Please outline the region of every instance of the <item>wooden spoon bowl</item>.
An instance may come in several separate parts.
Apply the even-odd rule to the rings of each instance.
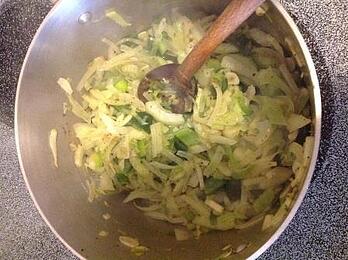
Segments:
[[[223,12],[215,21],[202,39],[197,44],[185,59],[182,64],[169,64],[161,66],[149,72],[141,82],[138,88],[138,97],[144,102],[148,101],[143,94],[149,90],[151,81],[166,81],[175,91],[177,95],[176,102],[171,105],[171,108],[174,113],[183,113],[192,107],[192,103],[197,88],[190,83],[193,76],[199,69],[219,45],[243,23],[265,0],[232,0],[227,6]]]

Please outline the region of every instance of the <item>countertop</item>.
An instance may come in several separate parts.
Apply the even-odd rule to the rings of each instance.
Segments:
[[[259,259],[348,259],[348,253],[348,104],[348,23],[347,16],[348,0],[284,0],[281,1],[299,26],[311,51],[319,76],[323,105],[323,130],[318,163],[309,190],[297,214],[280,238],[262,255]],[[16,153],[14,133],[14,106],[16,85],[22,63],[27,49],[38,27],[51,6],[49,0],[0,0],[0,259],[76,259],[53,234],[41,218],[30,197],[21,174]]]

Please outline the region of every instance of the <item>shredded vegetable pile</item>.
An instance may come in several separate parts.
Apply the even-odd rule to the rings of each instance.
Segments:
[[[90,201],[99,196],[117,192],[127,192],[124,203],[131,203],[149,217],[187,227],[174,230],[178,240],[184,240],[212,230],[244,229],[263,221],[263,229],[278,225],[286,215],[305,177],[313,146],[313,138],[310,134],[311,119],[308,103],[309,91],[302,85],[296,60],[274,37],[258,29],[245,25],[218,47],[212,56],[196,74],[193,80],[198,89],[192,113],[174,114],[161,105],[158,95],[152,95],[152,99],[145,104],[139,100],[136,93],[139,83],[147,72],[161,65],[174,62],[181,63],[193,47],[201,38],[214,20],[216,16],[208,16],[192,20],[174,11],[171,16],[153,23],[149,29],[115,42],[103,38],[108,47],[108,56],[94,58],[74,92],[68,79],[60,78],[58,82],[66,94],[69,101],[67,108],[81,120],[72,127],[78,140],[72,146],[76,166],[87,170],[89,178],[87,184]]]

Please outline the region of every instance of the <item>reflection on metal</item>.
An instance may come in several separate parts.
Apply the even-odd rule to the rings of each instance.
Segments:
[[[91,12],[86,12],[82,14],[81,14],[78,19],[78,22],[81,24],[85,24],[91,21],[92,17],[92,16]]]

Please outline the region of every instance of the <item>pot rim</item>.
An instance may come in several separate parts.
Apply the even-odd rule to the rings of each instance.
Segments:
[[[312,58],[307,45],[299,29],[287,11],[278,0],[269,0],[283,17],[292,31],[302,50],[308,69],[310,78],[312,82],[315,118],[313,120],[315,127],[314,136],[315,140],[310,164],[307,173],[307,175],[300,192],[298,192],[297,198],[286,218],[269,239],[256,251],[252,255],[247,258],[249,259],[255,259],[262,255],[281,235],[294,217],[300,206],[307,192],[312,177],[314,172],[319,150],[320,139],[321,135],[322,113],[321,97],[318,77],[316,71]],[[19,95],[22,82],[23,74],[31,52],[42,30],[59,5],[63,0],[58,0],[44,19],[36,33],[29,47],[25,58],[22,67],[17,86],[15,106],[15,122],[14,122],[16,146],[20,168],[27,188],[34,203],[41,216],[50,229],[54,234],[74,255],[80,259],[87,259],[66,242],[54,228],[50,223],[45,214],[41,209],[31,189],[24,167],[21,154],[18,123],[18,111]]]

